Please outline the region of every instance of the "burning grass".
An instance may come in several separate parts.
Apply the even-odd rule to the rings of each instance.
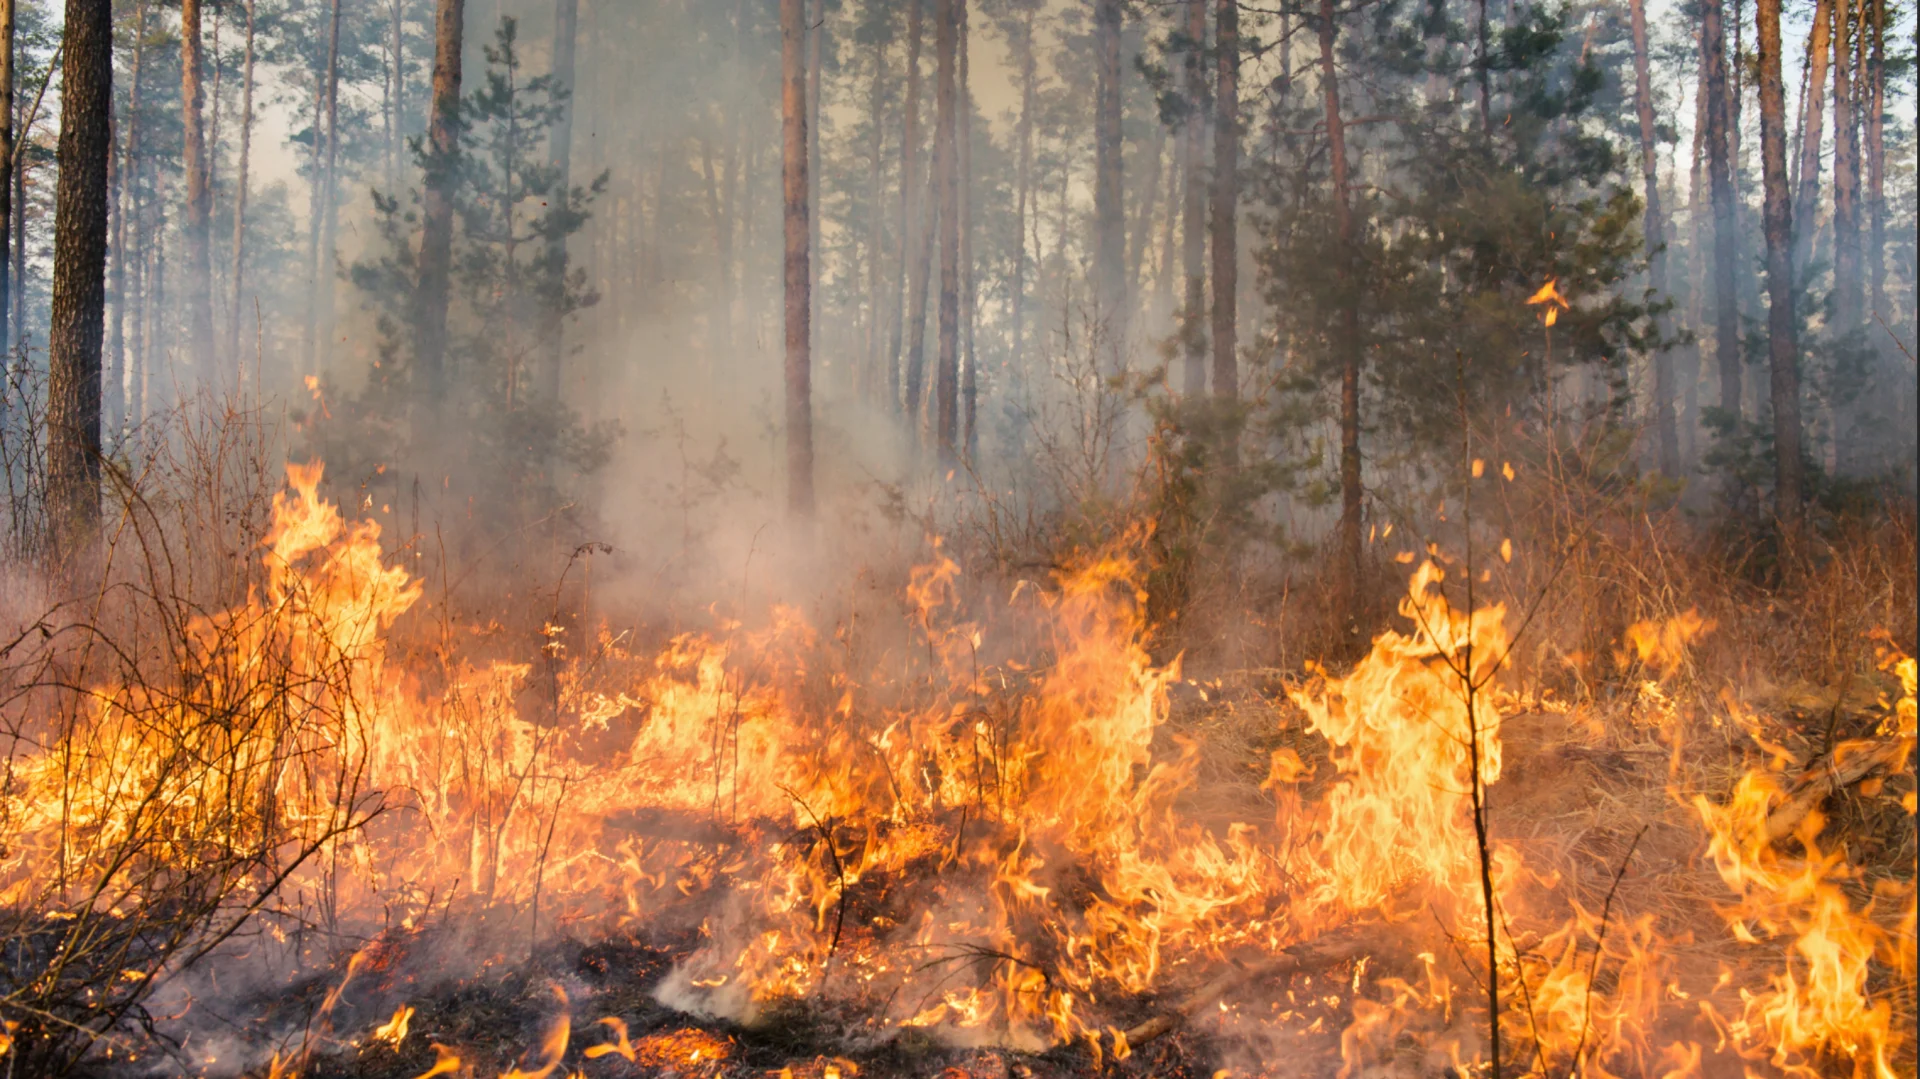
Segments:
[[[460,646],[443,596],[432,620],[424,583],[321,495],[319,467],[291,470],[242,598],[173,618],[165,663],[105,632],[47,644],[11,673],[23,707],[4,793],[8,1054],[41,1065],[285,1075],[838,1074],[1483,1074],[1491,1052],[1487,973],[1492,960],[1507,1075],[1913,1074],[1913,667],[1910,628],[1826,650],[1879,648],[1879,664],[1838,681],[1823,726],[1798,718],[1789,692],[1715,675],[1709,649],[1750,628],[1709,604],[1627,620],[1600,649],[1542,649],[1532,612],[1464,601],[1473,571],[1436,549],[1411,569],[1395,621],[1351,668],[1205,672],[1151,653],[1141,533],[1065,559],[1048,579],[975,580],[936,542],[894,598],[832,610],[739,612],[665,635],[549,617],[526,656]]]

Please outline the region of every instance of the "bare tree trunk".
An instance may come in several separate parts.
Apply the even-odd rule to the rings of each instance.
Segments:
[[[1357,622],[1362,574],[1361,522],[1362,506],[1359,399],[1361,347],[1353,246],[1355,239],[1349,196],[1349,167],[1335,62],[1336,25],[1333,0],[1320,0],[1318,26],[1319,48],[1331,170],[1333,205],[1339,245],[1337,272],[1341,285],[1335,347],[1341,364],[1340,465],[1342,509],[1337,542],[1336,592],[1345,619]]]
[[[570,208],[572,133],[576,106],[574,95],[576,82],[575,67],[579,0],[555,0],[555,27],[552,68],[555,98],[563,101],[563,107],[549,133],[550,164],[555,178],[550,204],[564,215]],[[565,361],[564,318],[557,315],[546,337],[547,353],[541,374],[540,391],[548,401],[557,402],[561,399]],[[547,258],[555,281],[564,283],[569,267],[566,230],[554,228],[548,238]]]
[[[181,80],[183,132],[183,160],[186,194],[184,241],[186,259],[184,288],[188,327],[189,367],[209,379],[216,370],[211,354],[213,346],[209,254],[211,203],[205,134],[203,127],[204,94],[202,78],[202,0],[181,0]]]
[[[1491,120],[1489,50],[1489,29],[1487,0],[1477,0],[1475,71],[1478,94],[1478,108],[1482,134],[1489,134],[1492,129]]]
[[[1217,83],[1215,98],[1214,163],[1212,198],[1212,278],[1213,390],[1216,397],[1229,400],[1237,399],[1237,225],[1239,128],[1238,109],[1238,0],[1218,0],[1216,17]]]
[[[1095,117],[1094,247],[1095,327],[1103,368],[1110,373],[1120,371],[1125,359],[1126,314],[1123,145],[1121,106],[1121,46],[1122,14],[1120,0],[1096,0],[1094,7],[1094,46],[1096,70]]]
[[[1651,92],[1645,0],[1631,0],[1631,14],[1636,84],[1636,98],[1645,191],[1645,242],[1649,255],[1649,284],[1657,297],[1664,297],[1668,291],[1666,259],[1666,230],[1658,178],[1655,118]],[[1673,359],[1664,344],[1658,344],[1653,353],[1654,381],[1653,406],[1659,469],[1669,477],[1679,475],[1679,449],[1674,414]],[[1662,314],[1655,319],[1654,334],[1664,342],[1670,333],[1668,319]]]
[[[936,445],[940,467],[950,469],[956,462],[958,418],[959,305],[958,301],[959,247],[957,162],[956,157],[957,40],[958,4],[964,0],[936,0],[936,104],[935,171],[938,183],[940,271],[936,388]]]
[[[820,259],[822,215],[811,211],[820,205],[819,190],[824,173],[821,155],[821,85],[826,17],[824,0],[810,0],[811,11],[808,17],[805,62],[807,78],[807,128],[809,231],[809,303],[817,305],[820,301],[819,279],[824,259]],[[819,324],[810,318],[810,331],[817,337]],[[810,343],[810,350],[819,344],[816,340]]]
[[[904,336],[905,367],[901,406],[910,435],[917,437],[920,408],[925,321],[925,279],[919,268],[926,264],[920,252],[926,246],[921,221],[920,165],[918,160],[921,81],[919,65],[922,45],[925,0],[909,0],[907,86],[903,114],[900,235],[899,240],[901,286],[904,292],[898,328]],[[897,371],[901,348],[898,343],[889,354]]]
[[[101,427],[101,355],[104,329],[105,265],[108,242],[107,161],[112,151],[110,121],[112,91],[112,12],[104,0],[68,0],[65,12],[53,285],[49,333],[47,504],[56,558],[73,558],[90,540],[99,519]]]
[[[388,122],[386,153],[387,184],[390,191],[397,193],[400,189],[402,133],[405,117],[405,67],[403,25],[405,0],[390,0],[390,55],[391,59]]]
[[[966,0],[958,0],[958,67],[957,166],[959,191],[956,199],[959,218],[960,308],[962,362],[962,451],[969,466],[977,460],[977,413],[978,391],[977,357],[975,352],[976,276],[972,245],[973,218],[972,201],[972,130],[973,103],[970,84],[969,12]]]
[[[12,198],[12,319],[15,348],[24,347],[27,343],[26,300],[28,292],[27,269],[27,246],[28,240],[26,224],[28,162],[24,154],[15,161],[11,176]],[[23,146],[30,145],[30,131],[23,131],[16,137]]]
[[[1834,0],[1817,0],[1808,42],[1809,73],[1802,105],[1803,133],[1797,171],[1798,177],[1791,217],[1795,230],[1793,241],[1793,263],[1797,284],[1805,285],[1797,277],[1805,273],[1812,256],[1818,201],[1824,114],[1824,99],[1830,55],[1830,41]]]
[[[238,385],[248,384],[247,366],[241,358],[239,349],[245,261],[246,210],[248,197],[254,81],[255,43],[255,0],[246,0],[247,20],[243,75],[241,128],[235,187],[232,234],[230,312],[227,355],[235,366]]]
[[[1699,401],[1699,391],[1705,366],[1700,342],[1706,323],[1706,302],[1708,263],[1705,219],[1711,207],[1703,208],[1703,192],[1707,186],[1705,166],[1707,120],[1707,65],[1698,63],[1696,72],[1694,129],[1689,160],[1686,258],[1686,278],[1688,292],[1687,323],[1691,332],[1682,352],[1682,413],[1679,419],[1683,465],[1690,468],[1699,461],[1698,439],[1702,429]],[[1696,29],[1694,45],[1699,52],[1703,35]]]
[[[1869,223],[1867,266],[1871,315],[1892,325],[1893,316],[1887,297],[1885,175],[1885,44],[1886,0],[1871,0],[1871,50],[1866,67],[1867,88],[1866,153],[1868,171],[1866,201]]]
[[[417,365],[415,387],[435,414],[441,410],[448,386],[445,362],[453,216],[452,192],[458,149],[458,116],[461,81],[461,54],[465,0],[435,0],[435,53],[428,133],[428,149],[423,187],[423,220],[415,326]]]
[[[113,248],[117,254],[113,261],[116,308],[111,328],[111,343],[116,367],[122,375],[123,420],[129,421],[136,416],[133,377],[139,356],[138,347],[142,264],[131,246],[139,243],[139,186],[138,155],[141,85],[145,49],[146,1],[140,0],[136,6],[133,56],[130,70],[129,101],[117,175],[117,205],[114,220]],[[0,180],[8,189],[7,202],[11,204],[14,184]],[[0,263],[8,262],[5,244],[0,244]],[[10,172],[17,172],[17,164],[9,157]],[[127,332],[129,324],[134,328],[132,345]],[[0,320],[6,320],[7,312],[0,312]],[[9,122],[14,111],[8,107]],[[0,335],[0,345],[8,340]]]
[[[1722,0],[1705,0],[1702,38],[1703,60],[1707,77],[1708,166],[1714,222],[1715,344],[1721,389],[1720,407],[1730,421],[1737,422],[1742,415],[1742,360],[1738,329],[1736,268],[1738,248],[1734,215],[1730,153],[1727,63],[1722,18]]]
[[[814,516],[814,502],[810,343],[810,219],[808,164],[806,41],[806,0],[780,0],[782,77],[783,159],[785,406],[788,475],[788,509],[790,517],[804,521]]]
[[[885,150],[884,106],[888,38],[879,35],[874,43],[873,62],[874,67],[869,97],[870,150],[869,155],[869,219],[867,225],[867,288],[866,337],[857,388],[862,399],[871,404],[879,403],[880,388],[886,381],[880,377],[883,344],[882,263],[881,249],[885,240],[883,177],[883,157]]]
[[[1026,332],[1025,321],[1028,265],[1029,261],[1029,220],[1034,211],[1033,157],[1034,153],[1034,113],[1037,91],[1037,58],[1034,37],[1034,12],[1030,9],[1026,12],[1019,38],[1021,105],[1016,134],[1018,145],[1015,222],[1017,234],[1012,275],[1010,304],[1012,368],[1024,378]]]
[[[317,372],[317,364],[329,364],[332,354],[332,329],[335,310],[335,273],[338,202],[338,107],[340,44],[342,0],[331,0],[325,91],[326,147],[322,188],[322,233],[314,268],[314,284],[317,310],[316,333],[317,353],[310,363],[309,372]]]
[[[1763,178],[1765,199],[1764,226],[1767,254],[1770,384],[1776,459],[1776,514],[1783,530],[1792,536],[1798,533],[1802,487],[1800,399],[1791,251],[1792,224],[1785,155],[1785,100],[1782,71],[1780,12],[1781,0],[1758,0],[1757,22],[1760,56],[1760,102]]]
[[[1835,328],[1843,336],[1859,329],[1863,322],[1860,278],[1859,195],[1860,168],[1850,54],[1855,21],[1851,3],[1841,0],[1834,4],[1833,60],[1834,160],[1834,282]]]
[[[1189,397],[1205,393],[1207,345],[1203,320],[1205,316],[1205,209],[1206,185],[1201,178],[1207,97],[1202,62],[1206,41],[1206,0],[1185,0],[1187,47],[1183,70],[1183,87],[1189,111],[1183,125],[1183,203],[1182,226],[1185,290],[1180,322],[1180,336],[1185,358],[1183,390]]]
[[[13,62],[15,30],[15,0],[0,0],[0,164],[5,170],[0,177],[10,176],[14,166],[14,141],[15,75]],[[11,183],[0,182],[0,352],[6,351],[10,342],[8,308],[12,284],[4,254],[9,248],[12,212]],[[11,389],[0,385],[0,412],[6,408],[4,394]],[[0,372],[6,368],[5,359],[0,357]],[[117,285],[114,292],[117,301],[121,294]],[[112,352],[118,356],[117,345]]]

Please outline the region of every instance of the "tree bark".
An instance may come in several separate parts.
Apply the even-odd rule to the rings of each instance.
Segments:
[[[972,132],[973,100],[971,95],[969,45],[969,12],[966,0],[958,0],[958,27],[957,150],[960,283],[960,319],[962,375],[961,398],[962,453],[969,466],[977,459],[977,425],[978,377],[975,347],[976,297],[976,273],[972,245],[973,218],[972,203]]]
[[[1834,164],[1833,222],[1834,234],[1833,286],[1836,331],[1843,336],[1859,329],[1863,322],[1860,280],[1859,193],[1860,169],[1850,51],[1855,28],[1852,4],[1845,0],[1834,3],[1833,58]]]
[[[885,239],[883,179],[885,144],[884,111],[888,38],[878,35],[873,46],[873,73],[869,97],[870,144],[869,149],[869,219],[867,225],[867,301],[866,338],[857,389],[861,398],[871,404],[877,404],[884,379],[879,378],[883,361],[882,249]]]
[[[555,99],[562,102],[562,107],[549,135],[550,163],[555,179],[549,203],[564,214],[570,205],[571,175],[570,169],[573,123],[576,108],[573,97],[576,80],[575,69],[579,0],[555,0],[555,25],[552,68]],[[544,360],[540,390],[549,402],[559,402],[562,392],[565,360],[564,319],[556,310],[556,317],[546,337],[547,353]],[[554,280],[563,286],[570,265],[565,231],[555,228],[549,236],[546,255]]]
[[[1742,415],[1742,358],[1739,338],[1736,271],[1738,243],[1731,172],[1727,65],[1721,0],[1706,0],[1703,6],[1702,43],[1707,85],[1708,140],[1708,166],[1714,225],[1715,340],[1717,365],[1720,378],[1720,407],[1730,421],[1737,422]]]
[[[1803,132],[1797,169],[1798,176],[1791,216],[1795,229],[1793,240],[1793,264],[1797,284],[1805,288],[1801,277],[1805,274],[1812,256],[1818,201],[1824,114],[1824,101],[1830,55],[1830,41],[1834,0],[1817,0],[1808,42],[1809,70],[1806,91],[1803,96],[1802,119]]]
[[[417,359],[415,390],[422,395],[431,413],[441,411],[448,386],[446,367],[447,325],[453,219],[453,191],[459,146],[459,103],[461,88],[461,54],[465,0],[435,0],[435,48],[425,173],[423,180],[423,224],[416,299],[415,344]]]
[[[1126,307],[1123,145],[1121,106],[1121,50],[1122,16],[1120,0],[1094,0],[1094,46],[1096,70],[1095,115],[1094,254],[1095,330],[1102,366],[1109,374],[1120,371],[1125,363]]]
[[[112,6],[104,0],[67,0],[63,36],[62,100],[56,209],[54,269],[49,332],[47,502],[56,559],[71,559],[90,538],[99,520],[101,364],[104,327],[105,267],[108,240],[107,163],[111,150],[112,46]]]
[[[14,165],[14,140],[15,76],[13,60],[15,31],[15,0],[0,0],[0,166],[5,167],[0,177],[10,176]],[[10,230],[12,212],[11,183],[0,182],[0,352],[5,352],[10,344],[9,300],[12,283],[4,253],[9,250]],[[0,385],[0,412],[6,408],[4,395],[11,389]],[[5,369],[5,359],[0,357],[0,371]],[[117,287],[115,293],[117,301],[121,293]]]
[[[1885,44],[1886,0],[1871,0],[1871,26],[1862,30],[1871,33],[1871,45],[1865,73],[1867,80],[1866,155],[1868,168],[1866,203],[1869,225],[1867,266],[1870,315],[1891,324],[1893,316],[1887,301],[1886,279],[1885,148],[1884,114],[1885,110]]]
[[[1710,198],[1702,202],[1706,186],[1706,134],[1708,127],[1707,64],[1696,64],[1695,111],[1688,175],[1688,239],[1685,246],[1688,299],[1687,324],[1692,331],[1682,353],[1682,410],[1680,424],[1683,464],[1690,468],[1700,459],[1698,442],[1702,429],[1699,395],[1705,364],[1700,342],[1706,323],[1706,299],[1710,257],[1708,251],[1706,220],[1711,215]],[[1699,52],[1704,35],[1696,28],[1694,42]]]
[[[814,516],[814,502],[810,343],[810,257],[806,45],[806,0],[780,0],[782,80],[782,169],[784,240],[783,280],[784,290],[785,401],[788,480],[788,511],[791,518],[804,521]]]
[[[139,168],[138,154],[141,86],[145,50],[146,0],[136,3],[133,59],[130,67],[129,102],[116,179],[118,188],[116,212],[113,216],[113,292],[116,304],[110,339],[115,365],[122,378],[123,419],[129,422],[142,415],[134,395],[134,370],[140,366],[140,320],[144,303],[141,259],[137,255],[140,227]],[[0,263],[8,262],[6,249],[0,245]],[[10,204],[15,184],[6,182]],[[10,158],[10,173],[17,170]]]
[[[1206,388],[1207,341],[1205,327],[1205,226],[1206,186],[1202,178],[1207,97],[1202,61],[1206,43],[1206,0],[1185,0],[1187,48],[1183,69],[1183,87],[1188,109],[1183,128],[1183,199],[1182,228],[1185,287],[1180,323],[1180,336],[1185,358],[1183,390],[1189,397],[1203,394]]]
[[[1649,260],[1649,284],[1659,302],[1668,292],[1666,257],[1666,230],[1658,178],[1655,116],[1651,92],[1645,0],[1632,0],[1630,13],[1634,49],[1636,100],[1645,193],[1644,233]],[[1661,472],[1670,477],[1680,475],[1678,438],[1674,415],[1674,383],[1672,357],[1663,344],[1657,344],[1653,352],[1654,382],[1653,405],[1658,461]],[[1663,342],[1670,335],[1669,320],[1662,314],[1654,320],[1654,333]]]
[[[1012,368],[1023,377],[1026,335],[1025,316],[1029,251],[1029,219],[1034,210],[1033,158],[1034,154],[1034,115],[1037,93],[1037,58],[1034,37],[1034,12],[1028,8],[1019,35],[1018,53],[1020,69],[1021,107],[1017,123],[1018,159],[1016,170],[1016,200],[1015,221],[1017,236],[1011,282],[1010,313],[1012,344]]]
[[[211,199],[203,118],[204,112],[202,25],[202,0],[181,0],[181,81],[183,133],[183,163],[186,194],[184,241],[186,259],[184,289],[188,328],[188,345],[192,354],[189,365],[208,379],[214,374],[209,251],[211,215]]]
[[[936,0],[936,103],[935,170],[937,177],[940,258],[935,432],[939,466],[944,469],[955,465],[958,434],[959,288],[959,245],[956,141],[957,117],[957,29],[959,0]]]
[[[907,290],[904,325],[906,351],[903,410],[909,435],[917,440],[924,393],[924,349],[928,264],[931,237],[927,222],[931,208],[927,191],[922,189],[917,151],[920,87],[919,60],[923,30],[925,0],[911,0],[909,12],[909,64],[905,130],[907,142],[914,150],[903,150],[903,195],[910,219],[906,223],[912,234],[902,272]]]
[[[1350,623],[1357,623],[1362,567],[1361,528],[1362,505],[1359,398],[1361,347],[1358,313],[1358,284],[1355,280],[1354,229],[1349,199],[1349,167],[1335,62],[1336,27],[1333,0],[1320,0],[1318,26],[1319,47],[1331,172],[1333,209],[1339,245],[1336,270],[1339,281],[1338,322],[1333,334],[1337,359],[1341,367],[1340,462],[1342,513],[1338,527],[1336,593],[1343,613]]]
[[[1781,48],[1781,0],[1757,0],[1757,31],[1759,36],[1761,139],[1764,197],[1764,228],[1767,262],[1770,385],[1776,458],[1775,512],[1783,531],[1793,536],[1798,532],[1802,488],[1800,399],[1791,248],[1792,226],[1785,151],[1785,108]]]
[[[313,363],[324,364],[331,361],[335,304],[335,265],[338,209],[338,110],[340,43],[342,0],[331,0],[325,91],[326,147],[322,193],[322,232],[314,269],[314,285],[317,311],[316,332],[317,351]],[[310,367],[310,371],[317,373],[318,367]]]
[[[238,385],[248,385],[247,366],[241,359],[239,350],[245,261],[246,214],[249,182],[251,135],[253,112],[255,45],[255,0],[246,0],[247,20],[243,67],[242,110],[240,140],[237,163],[232,232],[230,312],[227,355],[235,367]]]
[[[823,174],[821,151],[821,86],[826,18],[824,0],[811,0],[808,14],[805,64],[807,76],[807,127],[809,230],[809,304],[819,304],[819,278],[823,260],[812,257],[812,253],[820,251],[822,215],[810,211],[819,205],[819,187]],[[810,332],[817,335],[818,327],[810,318]],[[810,344],[810,349],[818,344],[817,340]]]
[[[1218,0],[1216,17],[1217,83],[1215,97],[1214,166],[1211,209],[1213,390],[1216,397],[1227,400],[1237,399],[1237,215],[1239,126],[1238,109],[1238,0]]]

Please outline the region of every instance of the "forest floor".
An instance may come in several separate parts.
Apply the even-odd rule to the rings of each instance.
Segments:
[[[341,975],[317,978],[261,1015],[262,1030],[305,1021],[312,1053],[302,1072],[314,1079],[411,1079],[423,1075],[757,1077],[790,1079],[1126,1076],[1186,1078],[1331,1075],[1342,1066],[1342,1031],[1353,1025],[1362,974],[1373,984],[1396,972],[1417,975],[1417,950],[1458,944],[1415,921],[1368,930],[1364,957],[1309,974],[1236,980],[1218,1004],[1118,1058],[1078,1042],[1039,1053],[943,1045],[912,1029],[882,1032],[826,1003],[799,1001],[744,1025],[676,1011],[654,996],[669,971],[700,944],[698,929],[670,929],[595,941],[560,939],[517,961],[494,960],[467,977],[428,979],[445,945],[423,932],[396,938],[317,1026],[314,1020]],[[1828,748],[1851,737],[1871,737],[1898,685],[1877,676],[1836,686],[1753,684],[1740,695],[1748,735],[1735,730],[1719,687],[1696,685],[1657,702],[1625,690],[1564,707],[1550,704],[1505,718],[1506,773],[1492,790],[1495,829],[1562,898],[1594,912],[1608,902],[1616,926],[1650,916],[1677,965],[1675,984],[1721,991],[1765,983],[1779,950],[1741,946],[1716,910],[1734,899],[1707,858],[1693,795],[1724,802],[1753,757],[1751,735],[1758,734],[1787,754],[1777,765],[1789,775],[1817,770]],[[1260,788],[1275,749],[1293,748],[1314,768],[1327,760],[1278,674],[1255,671],[1177,686],[1166,733],[1197,739],[1206,749],[1199,793],[1212,807],[1273,805]],[[1841,790],[1828,799],[1826,839],[1862,868],[1861,893],[1876,878],[1911,878],[1915,852],[1912,819],[1898,803],[1914,782],[1908,773]],[[1237,960],[1177,965],[1155,995],[1101,1001],[1101,1020],[1123,1029],[1165,1013]],[[1712,1030],[1690,1004],[1676,998],[1636,1036],[1708,1043],[1698,1075],[1751,1075],[1754,1062],[1711,1047]],[[1412,1029],[1366,1075],[1413,1077],[1449,1074]],[[412,1007],[407,1036],[396,1045],[370,1035],[401,1006]],[[1333,1003],[1281,1009],[1316,983],[1336,990]],[[1893,994],[1901,1023],[1912,1025],[1911,984]]]

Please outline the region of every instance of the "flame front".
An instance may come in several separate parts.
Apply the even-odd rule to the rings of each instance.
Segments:
[[[1378,971],[1362,947],[1285,991],[1299,1037],[1329,1030],[1353,1075],[1417,1037],[1431,1060],[1469,1066],[1483,1059],[1460,974],[1479,979],[1462,942],[1494,936],[1502,991],[1526,1004],[1501,1019],[1540,1067],[1597,1075],[1695,1074],[1703,1055],[1697,1039],[1662,1033],[1660,1017],[1697,1011],[1742,1053],[1803,1074],[1836,1055],[1888,1078],[1903,1042],[1870,968],[1877,963],[1913,981],[1913,937],[1883,927],[1880,910],[1914,903],[1911,887],[1862,909],[1841,886],[1852,871],[1810,814],[1797,831],[1805,858],[1779,855],[1767,833],[1782,787],[1765,768],[1741,778],[1729,803],[1692,799],[1713,865],[1732,896],[1724,924],[1778,968],[1766,980],[1696,1001],[1678,985],[1657,919],[1569,900],[1548,915],[1555,873],[1531,866],[1519,844],[1482,833],[1476,810],[1503,776],[1508,716],[1522,700],[1499,684],[1511,644],[1503,607],[1456,609],[1437,564],[1421,564],[1399,606],[1404,628],[1383,633],[1344,678],[1317,671],[1288,691],[1310,738],[1273,751],[1261,802],[1206,809],[1204,746],[1171,718],[1181,663],[1152,660],[1134,536],[994,605],[963,603],[959,565],[936,549],[906,587],[910,646],[863,664],[839,627],[834,646],[795,608],[676,636],[654,655],[602,632],[591,664],[554,658],[551,693],[528,694],[531,665],[447,660],[439,672],[393,670],[387,650],[423,584],[383,561],[377,525],[347,522],[317,494],[320,467],[293,468],[265,545],[263,585],[240,606],[191,625],[190,681],[98,688],[45,752],[17,757],[3,808],[15,836],[0,859],[0,892],[11,907],[61,914],[138,910],[157,866],[181,872],[240,847],[280,877],[268,914],[324,893],[341,919],[421,925],[454,884],[470,909],[530,912],[537,929],[635,934],[667,916],[699,927],[699,939],[655,991],[677,1009],[750,1022],[796,999],[833,999],[880,1031],[920,1030],[953,1044],[1039,1049],[1078,1041],[1122,1060],[1133,1050],[1104,1003],[1173,990],[1344,930],[1409,938],[1433,920],[1417,964]],[[569,1054],[708,1072],[735,1055],[731,1042],[694,1028],[631,1039],[623,1020],[600,1019],[611,1039],[576,1046],[566,997],[543,1037],[506,1075],[526,1079],[563,1074]],[[1634,624],[1617,656],[1665,679],[1711,624],[1691,613],[1669,624]],[[1914,661],[1899,657],[1893,740],[1913,741]],[[402,1004],[372,1037],[399,1048],[415,1011]],[[438,1044],[430,1076],[459,1072],[461,1053]]]

